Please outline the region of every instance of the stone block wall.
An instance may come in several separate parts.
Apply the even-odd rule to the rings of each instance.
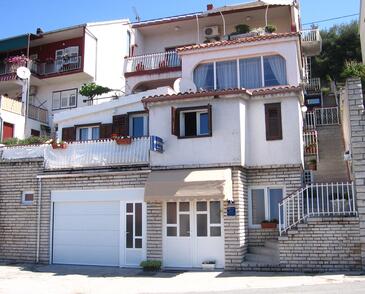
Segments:
[[[163,250],[162,252],[163,244],[163,238],[162,234],[163,228],[162,220],[163,210],[163,203],[152,202],[154,203],[147,203],[147,260],[163,260]]]
[[[361,270],[361,250],[359,230],[359,219],[355,217],[334,218],[309,218],[306,224],[299,224],[297,230],[289,230],[287,235],[279,237],[280,263],[282,270],[291,271],[304,271],[315,272],[338,271]]]
[[[43,169],[43,161],[39,160],[28,161],[24,160],[22,161],[1,161],[0,164],[0,260],[7,261],[15,261],[34,262],[36,258],[37,229],[38,184],[37,184],[36,174],[40,173]],[[22,204],[22,191],[30,191],[34,192],[34,200],[32,204]]]
[[[259,229],[261,228],[256,229],[250,228],[248,231],[248,246],[253,247],[260,246],[264,246],[266,240],[277,240],[277,239],[279,235],[278,229]]]

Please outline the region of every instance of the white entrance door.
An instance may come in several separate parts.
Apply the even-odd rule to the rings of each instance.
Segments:
[[[144,230],[145,226],[144,224],[145,218],[145,207],[144,203],[140,202],[121,202],[121,211],[125,211],[124,212],[121,217],[122,221],[122,226],[124,227],[122,241],[123,244],[122,249],[121,256],[124,256],[121,261],[121,266],[139,266],[140,262],[145,258],[145,234]]]
[[[115,266],[119,266],[120,238],[120,206],[119,202],[55,202],[53,214],[53,263],[62,264],[96,265]]]
[[[164,227],[163,264],[167,267],[201,267],[201,262],[214,260],[219,268],[224,268],[224,248],[223,225],[223,211],[222,207],[223,203],[220,201],[192,201],[190,202],[167,202],[164,206]]]

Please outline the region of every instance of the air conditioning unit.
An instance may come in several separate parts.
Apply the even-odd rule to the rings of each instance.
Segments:
[[[218,26],[212,26],[208,27],[205,27],[204,30],[204,34],[205,38],[209,39],[212,38],[216,37],[220,35],[219,33],[219,29]]]

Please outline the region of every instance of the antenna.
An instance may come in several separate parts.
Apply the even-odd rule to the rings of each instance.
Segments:
[[[141,20],[141,19],[135,6],[133,6],[132,9],[135,15],[135,20],[138,22],[142,21]]]

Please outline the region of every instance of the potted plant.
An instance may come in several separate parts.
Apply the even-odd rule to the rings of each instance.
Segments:
[[[206,260],[208,261],[203,261],[201,265],[202,269],[205,270],[214,270],[216,265],[216,261],[212,260]]]
[[[116,137],[115,140],[118,145],[127,145],[131,144],[132,140],[133,139],[129,136],[122,136],[120,137]]]
[[[235,26],[236,32],[233,34],[245,34],[250,32],[250,26],[246,24],[239,24]]]
[[[67,143],[63,141],[56,142],[58,141],[53,141],[51,144],[52,148],[55,149],[66,149],[67,147]]]
[[[166,68],[168,66],[167,61],[168,60],[161,60],[159,63],[159,68]]]
[[[266,220],[262,221],[261,224],[261,228],[264,229],[275,229],[277,228],[278,220],[274,219],[270,220],[272,221]]]
[[[143,271],[160,271],[162,264],[163,263],[159,260],[145,260],[140,263],[140,265],[143,269]]]
[[[314,171],[317,170],[317,163],[316,159],[311,159],[308,163],[308,167],[309,169]]]
[[[144,64],[141,62],[137,64],[135,68],[137,72],[138,71],[143,71],[145,68]]]
[[[316,144],[314,143],[310,144],[309,144],[305,146],[305,153],[308,154],[315,153],[316,151]]]
[[[270,24],[265,27],[265,31],[266,33],[270,33],[270,34],[275,32],[277,29],[275,25],[272,25]]]

